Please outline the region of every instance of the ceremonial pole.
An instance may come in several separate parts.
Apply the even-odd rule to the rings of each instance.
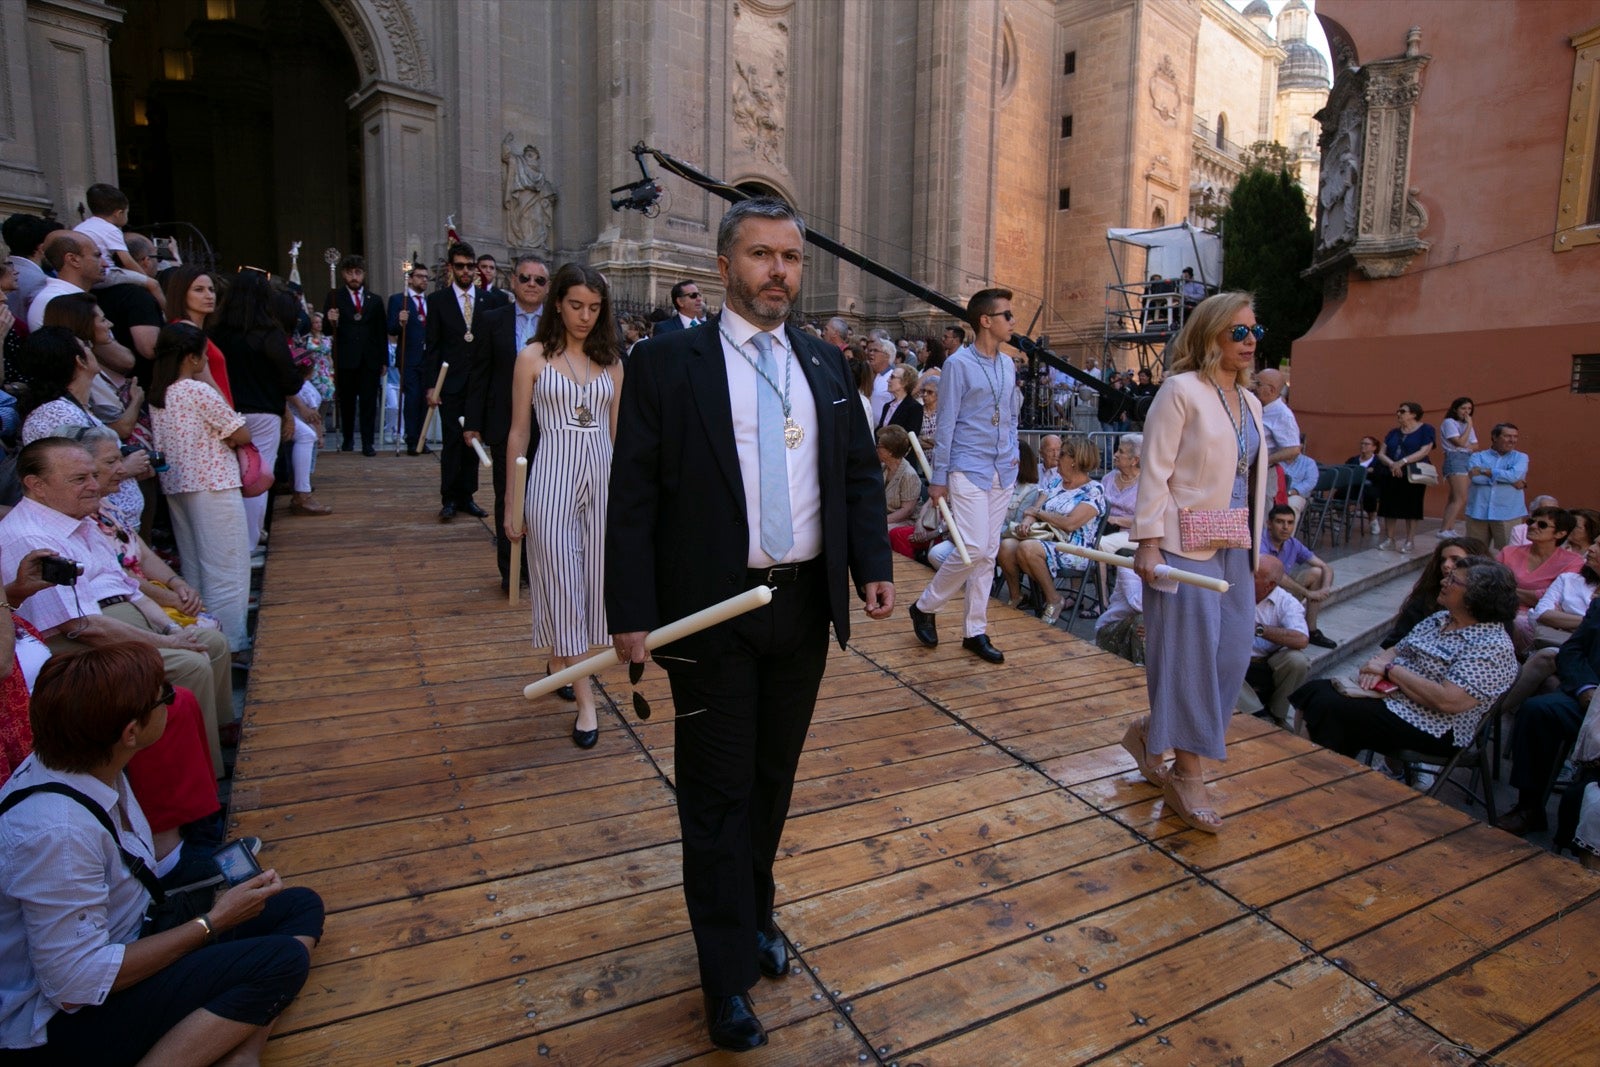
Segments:
[[[971,560],[968,550],[954,520],[946,499],[940,498],[937,502],[937,507],[946,524],[950,536],[963,563],[970,564]],[[912,448],[925,477],[931,486],[932,482],[932,472],[931,467],[916,435],[909,435]]]

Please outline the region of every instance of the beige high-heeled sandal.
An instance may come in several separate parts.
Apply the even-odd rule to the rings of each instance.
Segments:
[[[1188,776],[1179,774],[1174,768],[1162,786],[1165,806],[1189,827],[1205,833],[1217,834],[1222,824],[1222,818],[1213,806],[1203,775]]]
[[[1129,725],[1120,742],[1122,746],[1133,758],[1140,772],[1148,783],[1158,786],[1164,786],[1170,772],[1158,754],[1152,754],[1148,749],[1146,742],[1150,716],[1146,715],[1136,719]]]

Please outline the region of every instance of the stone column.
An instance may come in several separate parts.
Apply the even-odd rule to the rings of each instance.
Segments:
[[[24,5],[9,3],[0,5],[0,191],[0,218],[18,211],[36,212],[54,205],[51,192],[40,164],[32,94],[32,68],[28,37],[28,10]]]
[[[417,162],[437,159],[440,148],[440,98],[388,82],[374,82],[350,98],[348,104],[359,115],[364,187],[365,256],[373,290],[387,294],[398,290],[399,264],[417,250],[407,245],[419,235],[426,245],[421,250],[425,260],[443,252],[434,235],[442,235],[441,224],[450,210],[441,203],[435,172]]]
[[[76,224],[87,187],[97,182],[115,182],[117,175],[109,57],[109,27],[122,21],[121,11],[94,0],[26,0],[27,32],[25,49],[7,35],[7,57],[25,50],[29,82],[33,90],[12,101],[30,100],[33,113],[33,141],[51,205],[65,222]],[[8,31],[16,25],[14,2],[3,23]],[[15,148],[25,166],[33,166],[25,146]],[[0,156],[7,163],[16,157]]]

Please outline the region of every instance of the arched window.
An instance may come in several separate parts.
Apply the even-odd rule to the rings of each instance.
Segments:
[[[1227,129],[1227,119],[1225,113],[1219,113],[1216,123],[1216,148],[1219,150],[1224,150],[1226,145]]]

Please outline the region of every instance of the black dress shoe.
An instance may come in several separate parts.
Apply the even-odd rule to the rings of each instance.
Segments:
[[[1548,818],[1543,810],[1534,811],[1517,809],[1496,821],[1496,827],[1519,837],[1548,830]]]
[[[782,978],[788,975],[788,955],[786,943],[781,935],[775,932],[769,934],[757,929],[756,934],[756,943],[758,968],[763,975],[770,978]]]
[[[566,685],[558,688],[556,692],[559,698],[568,702],[575,702],[576,698],[574,685]],[[551,666],[547,663],[547,677],[553,673]],[[507,585],[506,592],[509,593],[509,585]]]
[[[965,638],[962,643],[962,647],[988,662],[995,664],[1003,664],[1005,655],[993,646],[986,634],[981,634],[976,636]]]
[[[923,612],[913,603],[909,606],[908,613],[913,625],[913,630],[916,637],[924,646],[931,648],[937,646],[938,640],[935,615]]]
[[[767,1036],[748,995],[724,996],[706,995],[704,999],[708,1034],[716,1047],[729,1051],[740,1052],[757,1048],[767,1043]]]
[[[483,518],[487,517],[488,513],[473,501],[469,499],[457,505],[458,510],[476,518]]]
[[[456,516],[456,505],[448,503],[441,506],[439,513],[439,519],[443,522],[449,522]]]
[[[433,454],[433,450],[428,445],[424,445],[419,449],[419,454],[424,455],[429,455]]]
[[[346,441],[341,445],[340,450],[342,452],[353,452],[354,449],[353,442]]]
[[[409,456],[415,456],[419,454],[417,450],[409,448],[405,450],[405,454]]]
[[[1309,635],[1309,642],[1312,644],[1322,648],[1331,649],[1338,647],[1338,643],[1324,634],[1320,629],[1313,629]]]
[[[377,453],[376,449],[369,445],[362,448],[362,453],[364,457],[375,457]]]
[[[575,726],[572,731],[571,738],[574,744],[581,749],[591,749],[597,744],[599,729],[581,730]]]

